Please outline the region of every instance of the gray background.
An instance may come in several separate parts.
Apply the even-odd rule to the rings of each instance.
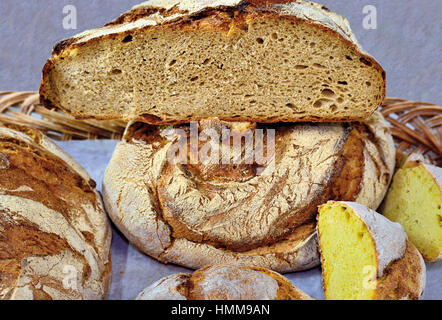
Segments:
[[[387,72],[388,86],[388,95],[413,100],[419,100],[442,104],[441,82],[442,78],[442,0],[316,0],[348,18],[354,31],[362,46],[378,60]],[[52,46],[58,41],[90,28],[101,26],[143,0],[0,0],[0,90],[38,90],[41,68],[50,54]],[[63,7],[68,4],[75,4],[78,14],[78,30],[64,30],[62,23],[64,16]],[[364,17],[363,10],[364,5],[373,5],[377,7],[378,25],[376,30],[364,30],[362,23]]]
[[[387,71],[388,83],[388,95],[414,100],[422,100],[442,104],[441,82],[442,68],[441,52],[442,48],[442,0],[322,0],[321,2],[333,10],[349,18],[351,24],[360,42],[367,51],[374,55]],[[41,68],[48,57],[54,43],[89,28],[101,26],[140,1],[133,0],[0,0],[0,90],[38,90]],[[142,254],[129,244],[119,232],[114,229],[112,247],[113,272],[109,299],[131,299],[152,282],[172,273],[191,271],[174,265],[164,265]],[[60,143],[61,147],[79,161],[97,182],[100,191],[103,174],[117,141],[73,141]],[[323,298],[320,268],[316,268],[310,271],[286,274],[296,285],[318,300]],[[427,283],[424,299],[442,299],[442,261],[436,263],[427,263]],[[78,11],[78,30],[64,30],[62,26],[63,7],[68,4],[74,4]],[[362,9],[367,4],[376,5],[378,14],[378,28],[374,30],[365,30],[362,25],[363,16]]]

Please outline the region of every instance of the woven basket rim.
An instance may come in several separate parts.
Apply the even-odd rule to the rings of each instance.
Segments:
[[[121,139],[127,124],[122,120],[111,121],[87,120],[79,120],[62,112],[47,109],[39,104],[39,93],[31,91],[0,91],[0,122],[28,126],[40,130],[51,138],[60,141],[94,139]],[[431,163],[442,166],[442,106],[427,102],[406,100],[401,98],[390,97],[385,99],[380,109],[389,125],[396,144],[398,158],[411,153],[420,153]]]

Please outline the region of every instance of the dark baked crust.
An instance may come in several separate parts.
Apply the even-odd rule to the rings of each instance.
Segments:
[[[407,241],[407,247],[403,257],[400,259],[393,262],[386,268],[382,277],[376,280],[377,287],[374,298],[376,300],[397,300],[406,298],[409,300],[418,300],[422,295],[423,286],[421,278],[426,271],[424,267],[421,255],[411,242]]]

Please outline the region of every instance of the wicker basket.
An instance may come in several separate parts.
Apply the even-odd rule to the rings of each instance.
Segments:
[[[42,131],[54,139],[64,141],[68,140],[101,139],[120,139],[125,129],[125,122],[118,121],[77,120],[70,116],[54,110],[49,110],[39,105],[39,95],[34,92],[0,92],[0,122],[18,124],[32,127]],[[396,142],[398,158],[414,152],[421,153],[429,162],[442,167],[442,107],[430,103],[409,101],[396,98],[387,98],[381,108],[382,113],[391,126],[391,130]]]

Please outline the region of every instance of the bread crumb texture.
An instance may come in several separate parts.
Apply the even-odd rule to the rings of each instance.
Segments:
[[[356,203],[331,201],[320,207],[318,219],[318,232],[321,254],[324,291],[327,300],[384,300],[417,299],[423,294],[425,283],[425,265],[421,256],[412,243],[408,241],[403,228],[398,224],[390,221],[376,212]]]
[[[7,127],[0,126],[0,299],[100,299],[105,296],[109,283],[111,270],[110,253],[110,228],[99,195],[94,189],[95,184],[78,164],[51,141],[38,132],[31,129],[13,126]]]
[[[169,276],[158,281],[151,285],[138,295],[138,300],[237,300],[312,300],[312,298],[294,286],[289,280],[275,272],[263,268],[247,267],[240,267],[229,265],[218,265],[214,266],[209,266],[196,271],[192,274],[177,274]]]
[[[118,119],[143,121],[153,124],[177,124],[214,116],[223,120],[261,122],[347,121],[365,119],[373,113],[385,97],[385,73],[376,61],[361,49],[346,20],[323,7],[309,2],[298,1],[282,4],[236,1],[150,1],[135,8],[102,28],[87,31],[56,45],[52,56],[45,65],[40,93],[42,103],[49,107],[56,107],[80,118]]]
[[[442,169],[434,166],[416,162],[407,162],[395,173],[393,181],[381,210],[386,217],[403,225],[411,241],[419,250],[427,261],[436,261],[442,259]]]

